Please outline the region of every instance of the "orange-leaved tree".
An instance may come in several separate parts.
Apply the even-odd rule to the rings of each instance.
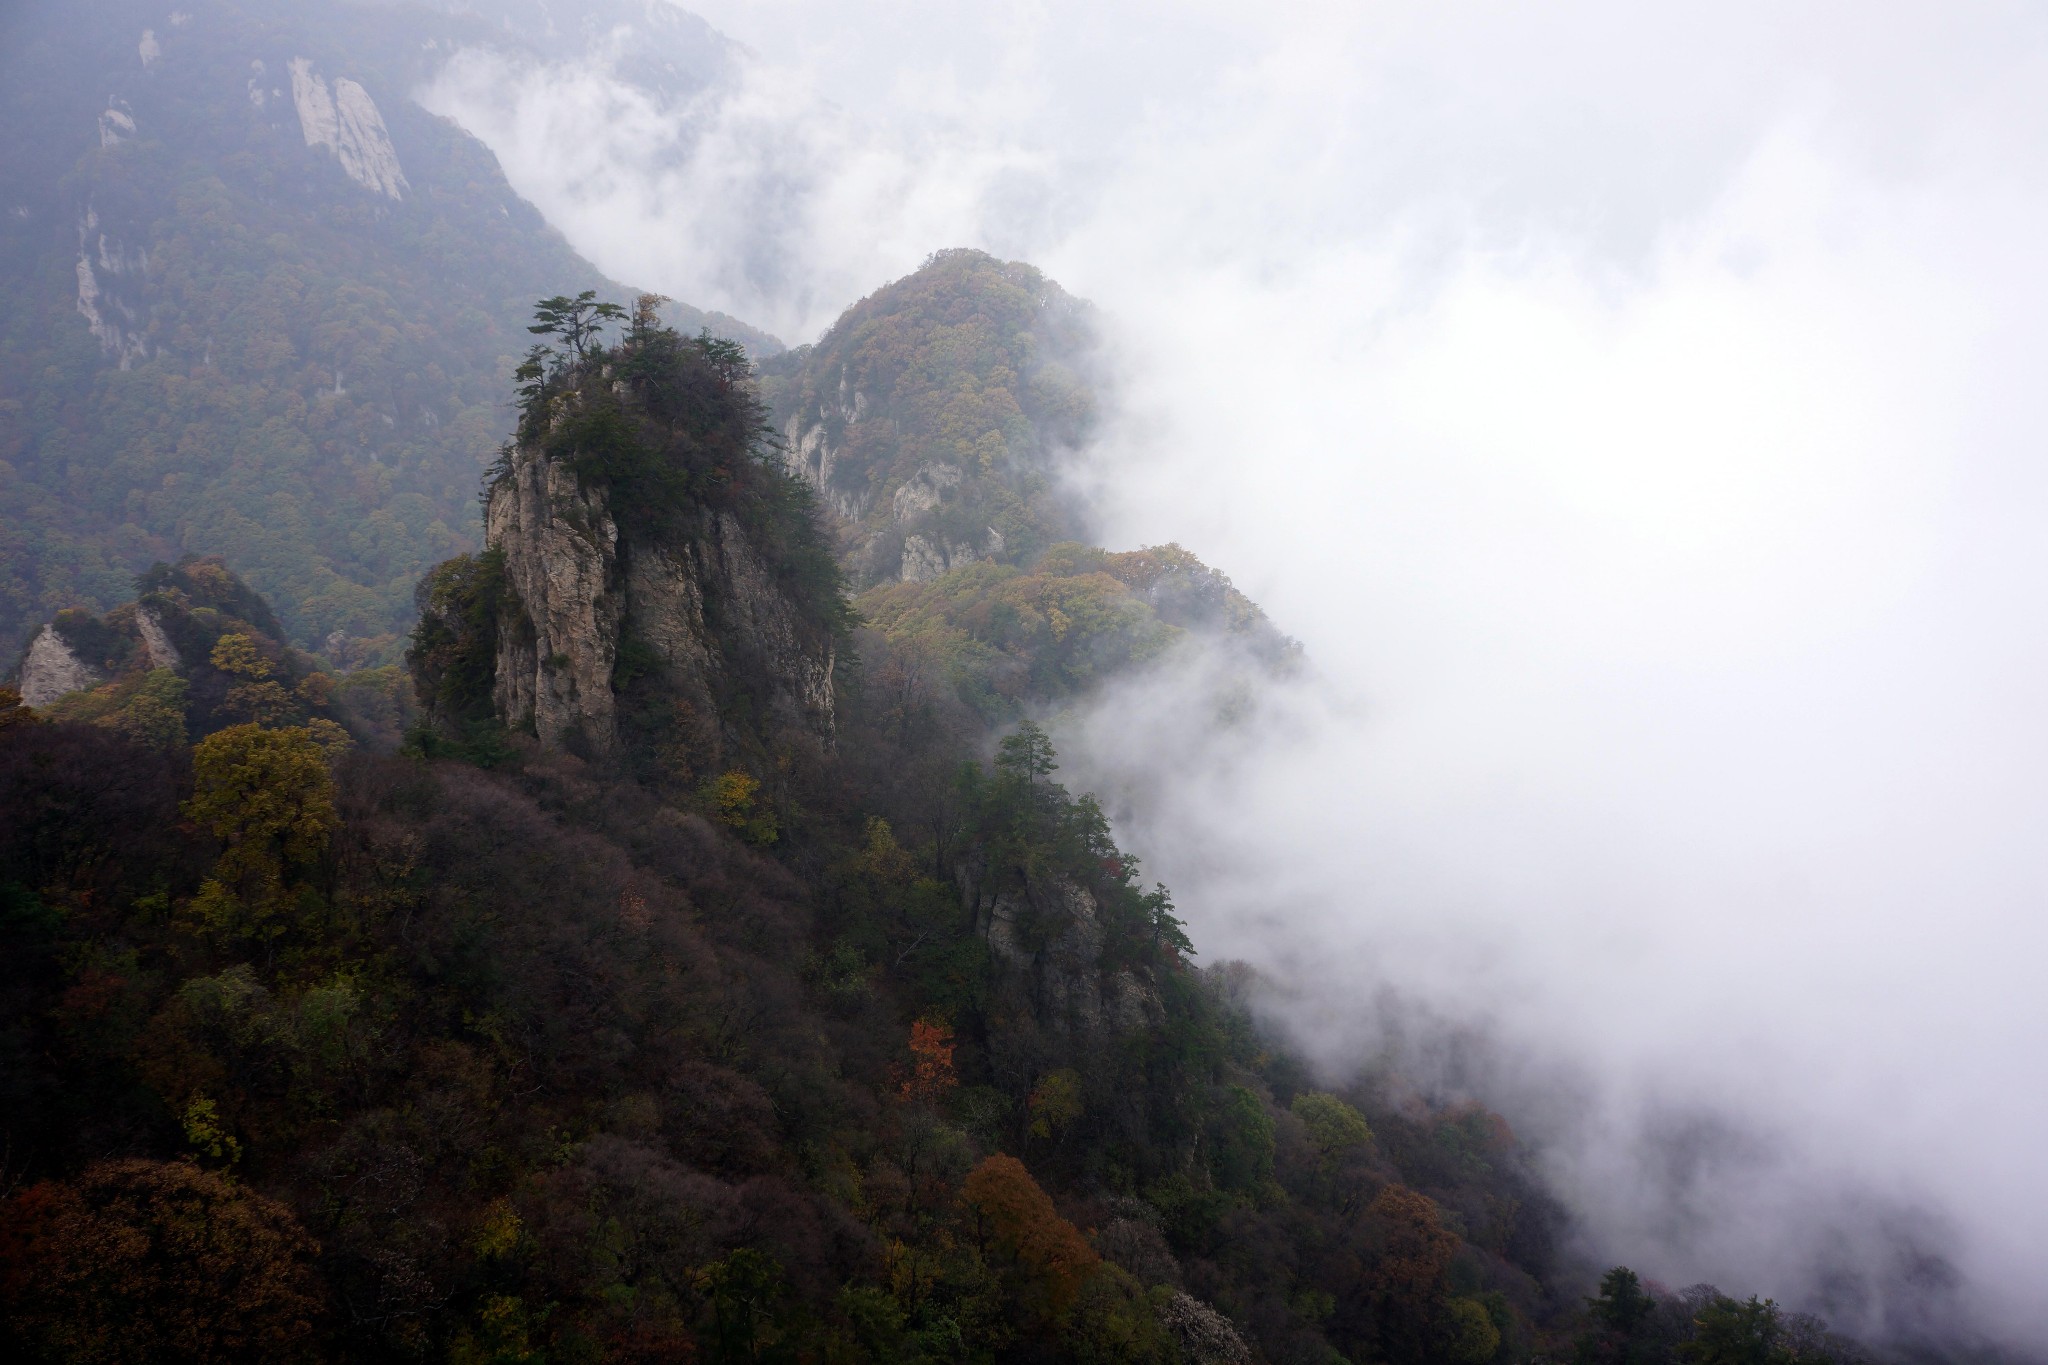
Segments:
[[[938,1021],[920,1019],[912,1024],[909,1041],[912,1063],[911,1072],[899,1084],[899,1094],[902,1099],[915,1102],[936,1103],[958,1086],[958,1081],[953,1062],[954,1036],[950,1026]]]
[[[1383,1350],[1392,1361],[1431,1359],[1441,1307],[1448,1288],[1448,1272],[1460,1240],[1456,1234],[1442,1224],[1438,1205],[1426,1195],[1399,1185],[1387,1185],[1367,1208],[1380,1240],[1380,1254],[1367,1273],[1367,1290],[1379,1313]]]
[[[1018,1159],[1000,1153],[987,1157],[968,1175],[962,1190],[962,1201],[975,1216],[984,1246],[1010,1262],[1017,1272],[1021,1300],[1048,1319],[1066,1313],[1101,1260],[1073,1224],[1060,1215],[1050,1199]]]
[[[191,1164],[125,1160],[93,1165],[74,1181],[38,1183],[0,1206],[0,1302],[23,1344],[41,1359],[65,1361],[287,1362],[311,1358],[324,1296],[313,1265],[319,1249],[286,1207]]]

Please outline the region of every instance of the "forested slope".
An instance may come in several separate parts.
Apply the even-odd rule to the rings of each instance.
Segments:
[[[1296,651],[1224,578],[1175,547],[1112,554],[1067,540],[875,584],[850,612],[845,581],[804,469],[791,470],[739,347],[662,327],[650,312],[589,336],[590,309],[565,298],[545,310],[550,343],[523,368],[516,439],[489,473],[490,544],[427,575],[410,658],[423,716],[397,754],[268,629],[269,611],[216,564],[153,570],[135,607],[59,625],[110,676],[35,712],[0,694],[0,1101],[6,1156],[0,1216],[0,1347],[36,1360],[1437,1362],[1853,1360],[1856,1351],[1773,1306],[1609,1276],[1600,1287],[1561,1250],[1568,1225],[1509,1125],[1477,1104],[1437,1102],[1392,1074],[1319,1079],[1253,1019],[1243,969],[1202,965],[1164,886],[1148,883],[1092,799],[1065,789],[1038,716],[1205,633],[1243,645],[1249,668],[1288,669]],[[951,327],[979,328],[1017,296],[977,299],[971,270],[947,285]],[[1041,446],[980,471],[991,500],[1031,490]],[[181,625],[180,670],[156,658],[139,622],[145,609]],[[898,338],[912,364],[962,364],[939,328]],[[166,671],[192,690],[141,706]],[[764,649],[757,622],[773,618],[793,646]]]
[[[220,553],[274,602],[289,638],[348,663],[396,659],[421,570],[476,540],[475,478],[512,424],[506,389],[534,297],[604,283],[508,186],[487,148],[410,101],[411,86],[460,41],[517,41],[502,25],[401,5],[187,3],[176,8],[109,0],[86,7],[20,3],[0,18],[0,447],[0,656],[12,662],[35,624],[62,608],[105,610],[128,598],[134,573],[187,553]],[[670,316],[692,331],[706,324],[765,353],[777,344],[742,324],[675,306]]]

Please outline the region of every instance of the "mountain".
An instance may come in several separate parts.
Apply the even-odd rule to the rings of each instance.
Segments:
[[[1087,309],[1030,266],[958,250],[938,253],[922,269],[855,304],[817,344],[777,357],[764,366],[764,382],[791,469],[811,482],[841,525],[841,551],[858,583],[929,579],[975,559],[1018,564],[1032,561],[1050,544],[1084,532],[1084,510],[1060,485],[1061,462],[1088,440],[1097,404],[1089,373],[1094,337]]]
[[[765,360],[762,381],[785,468],[814,488],[857,596],[855,607],[898,657],[950,681],[962,702],[990,724],[1046,712],[1161,656],[1188,634],[1226,643],[1253,676],[1291,670],[1299,650],[1222,574],[1174,544],[1114,554],[1093,547],[1086,505],[1073,486],[1074,466],[1092,435],[1104,390],[1091,311],[1029,265],[951,249],[857,303],[817,342]]]
[[[479,724],[497,724],[598,761],[630,761],[648,781],[691,783],[752,757],[755,767],[792,736],[829,744],[835,717],[834,672],[851,618],[805,486],[759,456],[763,419],[742,351],[729,343],[685,337],[643,313],[617,347],[564,357],[532,378],[517,435],[486,487],[486,549],[440,566],[423,586],[412,660],[431,718],[445,736],[460,737]]]
[[[421,711],[402,754],[387,751],[339,678],[322,689],[258,596],[206,559],[149,571],[132,606],[63,616],[35,635],[32,707],[0,694],[0,1349],[29,1360],[1084,1362],[1846,1362],[1865,1358],[1812,1320],[1700,1286],[1673,1294],[1616,1267],[1595,1285],[1530,1150],[1498,1115],[1378,1067],[1320,1080],[1257,1020],[1245,968],[1200,965],[1170,898],[1118,845],[1099,805],[1059,784],[1059,756],[1034,719],[1195,645],[1238,652],[1250,676],[1289,669],[1298,651],[1227,580],[1176,546],[1113,553],[1091,545],[1057,478],[1066,437],[1086,434],[1089,389],[1039,347],[1082,311],[1026,266],[946,252],[757,381],[742,346],[666,326],[648,309],[594,341],[571,303],[507,400],[515,429],[486,474],[485,542],[424,574],[408,660]],[[923,535],[947,562],[905,551]]]
[[[10,305],[0,317],[0,656],[17,657],[33,627],[60,609],[106,610],[132,596],[134,574],[187,554],[220,554],[277,604],[285,635],[341,664],[396,661],[421,570],[476,541],[476,479],[513,422],[504,383],[526,347],[533,300],[566,289],[624,297],[511,191],[489,151],[407,95],[460,45],[560,43],[525,20],[545,7],[506,5],[489,15],[410,6],[190,3],[176,8],[108,0],[85,10],[47,4],[11,5],[0,19],[0,288]],[[655,5],[589,36],[648,55],[647,78],[680,93],[715,75],[720,47],[706,28]],[[675,305],[667,316],[690,332],[707,327],[766,355],[780,344],[740,322]]]
[[[1534,1151],[1496,1113],[1376,1064],[1319,1078],[1257,1016],[1260,983],[1241,965],[1203,966],[1164,886],[1147,882],[1094,797],[1067,790],[1047,726],[1114,685],[1199,664],[1225,727],[1302,653],[1227,577],[1178,545],[1104,549],[1073,477],[1109,400],[1090,309],[1030,265],[952,249],[856,303],[817,343],[792,350],[738,321],[642,296],[629,318],[597,303],[625,298],[510,190],[488,150],[408,97],[464,50],[600,66],[675,110],[730,82],[744,54],[700,20],[657,0],[103,4],[12,6],[0,23],[0,653],[20,662],[0,701],[0,1352],[18,1360],[1087,1362],[1846,1362],[1864,1357],[1812,1319],[1701,1286],[1676,1292],[1583,1261]]]

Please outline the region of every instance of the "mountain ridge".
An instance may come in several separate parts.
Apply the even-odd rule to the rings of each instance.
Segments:
[[[1202,966],[1166,886],[1147,881],[1094,797],[1065,788],[1046,724],[1110,686],[1214,647],[1245,696],[1300,667],[1301,650],[1222,574],[1177,545],[1103,550],[1063,477],[1100,404],[1088,309],[1028,264],[952,249],[860,301],[816,344],[779,355],[699,332],[706,316],[650,299],[595,345],[554,325],[608,284],[509,194],[487,152],[391,94],[391,74],[434,59],[391,35],[475,33],[473,15],[347,38],[369,8],[339,6],[317,42],[231,5],[197,2],[183,25],[123,6],[81,41],[143,83],[116,100],[52,98],[43,177],[53,197],[11,220],[5,288],[32,278],[40,312],[0,327],[0,579],[28,693],[0,693],[0,1347],[28,1359],[978,1362],[1622,1363],[1854,1362],[1868,1355],[1807,1317],[1700,1285],[1675,1292],[1582,1260],[1532,1144],[1481,1104],[1372,1069],[1320,1078],[1258,1017],[1258,983],[1243,965]],[[700,79],[688,29],[643,78],[681,92]]]
[[[563,284],[616,290],[509,188],[489,150],[406,96],[442,44],[486,28],[414,8],[320,10],[196,0],[173,23],[155,6],[111,0],[88,25],[49,5],[15,9],[0,60],[8,112],[0,152],[12,175],[0,202],[0,284],[13,302],[0,334],[0,655],[17,656],[33,623],[64,607],[106,610],[125,599],[133,574],[188,553],[225,553],[281,606],[292,639],[348,662],[395,662],[419,570],[475,539],[478,456],[511,426],[501,387],[523,348],[530,300]],[[736,321],[673,304],[669,317],[691,331],[706,326],[767,352],[780,343]]]

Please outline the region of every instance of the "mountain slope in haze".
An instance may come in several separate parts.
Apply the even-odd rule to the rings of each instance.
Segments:
[[[432,577],[413,659],[424,701],[480,702],[501,733],[421,741],[414,757],[327,753],[297,716],[215,730],[195,744],[143,744],[107,715],[67,723],[0,709],[0,993],[6,1135],[26,1180],[0,1207],[0,1334],[30,1358],[956,1362],[1331,1360],[1332,1340],[1418,1364],[1447,1342],[1475,1362],[1525,1348],[1545,1315],[1550,1214],[1505,1131],[1478,1112],[1404,1116],[1323,1092],[1256,1032],[1226,973],[1200,973],[1164,888],[1147,886],[1092,801],[1057,784],[1057,757],[1035,726],[1004,734],[955,702],[945,676],[823,694],[831,717],[807,713],[822,648],[768,651],[757,623],[783,606],[821,642],[850,623],[810,500],[767,439],[738,348],[640,325],[622,342],[548,363],[526,396],[519,442],[493,481],[490,546]],[[1461,1162],[1418,1166],[1442,1200],[1409,1187],[1391,1145],[1437,1129],[1458,1137]],[[184,1237],[205,1248],[159,1272],[129,1250]],[[718,748],[678,746],[679,711],[710,720]],[[861,667],[901,675],[885,632]]]
[[[764,366],[764,386],[791,470],[812,483],[838,522],[842,553],[856,584],[928,579],[978,559],[1019,565],[1086,530],[1083,509],[1061,483],[1062,463],[1089,438],[1098,402],[1089,371],[1094,338],[1088,309],[1026,263],[999,261],[978,251],[938,252],[918,271],[857,302],[818,342],[774,358]]]
[[[10,305],[0,319],[0,655],[16,656],[32,626],[62,608],[106,609],[132,596],[131,577],[155,560],[218,552],[277,603],[288,636],[350,662],[394,657],[421,570],[475,541],[477,475],[512,422],[504,382],[525,347],[532,300],[549,292],[612,287],[508,188],[491,153],[457,128],[413,105],[406,92],[460,41],[528,41],[480,19],[403,6],[189,3],[176,9],[111,0],[88,11],[45,3],[11,7],[0,26],[0,287]],[[706,326],[764,353],[778,344],[744,325],[676,305],[669,316],[690,331]]]
[[[490,475],[490,543],[427,576],[410,664],[433,722],[401,756],[324,745],[311,717],[190,715],[195,745],[141,723],[120,677],[36,711],[0,695],[0,1348],[27,1360],[818,1362],[834,1365],[1335,1365],[1818,1364],[1863,1358],[1810,1320],[1701,1286],[1675,1294],[1614,1269],[1591,1304],[1533,1153],[1497,1115],[1371,1070],[1329,1087],[1256,1022],[1243,968],[1201,968],[1168,896],[1117,844],[1098,803],[1059,784],[1059,755],[1030,718],[1207,635],[1253,645],[1272,627],[1220,577],[1172,546],[1114,554],[1069,540],[874,585],[849,658],[845,575],[825,550],[838,533],[776,442],[739,346],[680,335],[643,313],[619,339],[557,349],[526,373],[516,441]],[[1015,302],[1012,270],[943,262],[876,297],[946,298],[940,318],[896,330],[887,353],[934,381],[889,389],[889,400],[1006,386],[1004,354],[955,344]],[[178,670],[142,624],[152,598],[98,622],[64,621],[67,649],[139,678]],[[226,575],[187,565],[161,575],[190,611],[269,619]],[[869,440],[873,469],[916,470],[935,457],[928,427],[895,448]],[[1028,500],[1035,459],[983,467],[984,497]]]
[[[859,301],[816,343],[771,358],[761,367],[784,466],[814,488],[858,596],[855,605],[900,665],[947,680],[963,704],[990,724],[1047,716],[1103,682],[1162,659],[1188,634],[1222,646],[1241,682],[1292,668],[1300,651],[1223,575],[1177,545],[1111,554],[1089,545],[1089,517],[1070,475],[1104,402],[1091,309],[1027,264],[956,248],[934,254],[920,269]]]

